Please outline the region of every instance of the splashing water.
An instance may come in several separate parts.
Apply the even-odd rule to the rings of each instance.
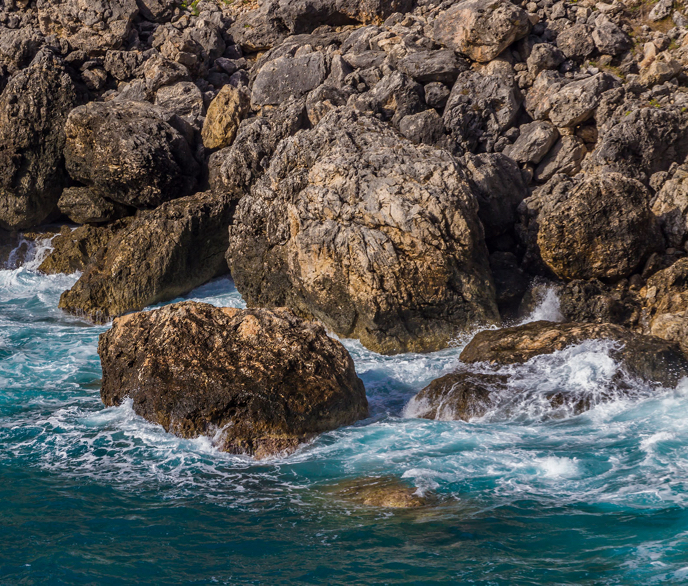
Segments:
[[[0,271],[0,581],[4,583],[77,583],[378,584],[627,584],[684,583],[688,577],[688,384],[657,392],[633,381],[634,393],[606,397],[584,413],[554,412],[538,399],[553,388],[573,393],[607,388],[618,368],[604,343],[589,342],[534,361],[516,377],[522,397],[471,423],[415,419],[404,415],[405,406],[422,387],[457,367],[461,347],[426,355],[378,356],[356,342],[344,340],[367,387],[371,408],[369,420],[323,435],[287,458],[257,462],[215,451],[208,439],[181,440],[134,415],[129,401],[117,408],[104,408],[99,399],[100,366],[96,351],[98,335],[108,327],[93,327],[56,309],[59,295],[76,281],[76,276],[42,276],[26,267]],[[405,511],[374,509],[337,500],[327,488],[342,481],[371,476],[395,477],[436,499],[430,507]],[[187,297],[223,306],[244,306],[231,281],[222,278],[193,292]]]

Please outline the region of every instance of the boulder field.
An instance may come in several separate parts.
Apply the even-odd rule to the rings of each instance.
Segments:
[[[687,354],[688,238],[688,9],[683,2],[561,0],[257,0],[250,2],[157,0],[18,0],[0,3],[0,260],[20,264],[23,254],[9,252],[38,233],[54,233],[52,252],[39,268],[43,273],[81,273],[72,288],[61,295],[60,308],[93,323],[103,323],[184,294],[221,274],[230,274],[251,311],[287,309],[300,320],[317,320],[337,336],[359,339],[366,348],[384,354],[437,351],[480,328],[510,326],[544,287],[557,292],[563,322],[605,328],[610,337],[652,336]],[[666,381],[660,369],[644,376]],[[480,387],[474,372],[469,385]]]

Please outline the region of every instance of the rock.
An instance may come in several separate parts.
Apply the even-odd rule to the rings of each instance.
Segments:
[[[438,42],[467,56],[474,61],[485,63],[491,61],[513,42],[524,37],[529,33],[531,26],[527,13],[507,0],[463,0],[436,18],[434,26],[434,37]]]
[[[629,276],[641,266],[651,253],[663,249],[663,240],[655,217],[649,207],[650,196],[645,187],[639,182],[616,173],[607,173],[602,175],[580,176],[573,179],[564,179],[560,176],[555,177],[536,197],[541,202],[537,222],[537,242],[542,260],[559,278],[567,280],[593,278],[615,280]]]
[[[129,214],[129,209],[125,206],[105,199],[87,188],[81,187],[73,187],[64,189],[57,205],[61,213],[77,224],[100,224],[114,221]]]
[[[346,105],[348,99],[351,94],[349,91],[328,85],[325,83],[309,93],[306,102],[306,107],[310,124],[314,126],[330,111],[337,107]]]
[[[475,70],[469,70],[459,75],[446,105],[443,117],[445,127],[449,132],[459,152],[491,151],[500,135],[513,125],[519,112],[523,99],[516,82],[513,68],[508,62],[497,60]]]
[[[529,73],[535,77],[543,70],[556,69],[564,62],[565,58],[564,54],[556,47],[548,43],[539,43],[534,46],[527,60],[527,65]]]
[[[443,109],[451,92],[447,86],[439,82],[433,82],[424,86],[424,97],[426,104],[430,107],[435,108],[440,110]]]
[[[559,133],[555,127],[550,123],[545,121],[537,121],[521,126],[519,136],[515,143],[504,150],[504,154],[510,157],[519,163],[529,163],[538,164],[550,150],[559,137]]]
[[[61,61],[45,50],[38,54],[30,66],[11,77],[0,97],[0,227],[7,229],[18,229],[27,228],[40,224],[56,211],[56,205],[66,180],[63,164],[63,152],[65,141],[64,127],[68,114],[77,103],[75,88]]]
[[[301,320],[287,310],[244,310],[217,307],[189,301],[116,319],[111,329],[101,335],[98,350],[103,367],[102,401],[106,406],[119,405],[129,396],[137,414],[179,436],[187,438],[207,436],[223,451],[262,458],[291,451],[317,434],[350,424],[367,416],[368,408],[363,383],[356,375],[353,361],[341,343],[328,337],[321,324]]]
[[[358,111],[365,114],[378,116],[385,120],[390,120],[393,125],[398,127],[399,123],[404,117],[416,114],[423,110],[422,98],[423,92],[422,86],[400,72],[396,71],[384,76],[371,90],[354,99],[352,105]]]
[[[418,491],[395,478],[387,477],[380,478],[364,478],[340,482],[334,487],[330,488],[339,498],[369,507],[396,508],[416,508],[428,505],[428,499],[423,496],[417,495]]]
[[[224,255],[227,248],[227,228],[231,219],[232,207],[226,198],[208,191],[168,202],[154,210],[141,212],[102,249],[72,289],[62,294],[58,307],[71,313],[98,323],[104,323],[116,316],[177,297],[227,271]]]
[[[179,0],[136,0],[142,16],[147,20],[162,23],[166,22],[171,19],[174,14],[175,9],[179,6]]]
[[[517,257],[511,252],[498,252],[490,254],[490,264],[495,285],[497,302],[500,314],[503,319],[513,318],[517,316],[520,304],[530,285],[530,279],[520,267]]]
[[[486,238],[491,239],[502,235],[512,230],[517,219],[517,210],[522,201],[530,194],[518,166],[513,160],[501,153],[475,155],[467,154],[464,159],[466,171],[470,180],[471,190],[477,198],[479,207],[478,215],[484,227]]]
[[[595,44],[592,35],[592,29],[584,24],[575,24],[565,28],[557,37],[557,45],[567,59],[583,60],[593,53],[595,49]]]
[[[608,355],[620,365],[611,380],[611,387],[605,391],[612,397],[629,389],[626,379],[629,375],[655,387],[675,387],[681,378],[688,375],[688,363],[675,346],[657,338],[635,334],[617,325],[607,324],[556,323],[539,321],[516,327],[483,331],[477,334],[463,351],[460,358],[463,364],[457,371],[434,381],[413,398],[407,409],[407,413],[430,419],[470,419],[483,416],[501,403],[508,402],[514,392],[525,394],[531,390],[518,379],[526,373],[527,363],[536,357],[552,353],[591,340],[608,340],[614,343]],[[568,406],[575,414],[585,411],[604,398],[605,390],[597,389],[582,393],[568,393],[552,389],[543,396],[554,407]]]
[[[668,170],[673,161],[683,161],[688,153],[688,116],[677,112],[655,108],[640,108],[630,110],[619,118],[610,121],[610,127],[601,137],[590,158],[590,166],[617,171],[627,176],[645,181],[656,172]]]
[[[440,82],[448,84],[453,84],[460,73],[469,69],[468,63],[457,56],[453,50],[443,49],[445,50],[416,51],[409,53],[402,58],[395,61],[395,65],[398,70],[420,83]]]
[[[429,109],[417,114],[408,115],[401,119],[399,125],[399,129],[402,135],[417,144],[427,144],[432,145],[438,143],[444,135],[444,127],[442,119],[434,109]]]
[[[23,27],[16,29],[10,29],[0,25],[0,70],[3,65],[9,74],[13,74],[19,70],[28,67],[33,59],[45,42],[44,38],[39,31],[31,27]]]
[[[188,21],[188,26],[180,27],[178,23],[162,25],[156,28],[153,34],[152,43],[153,48],[158,50],[163,57],[184,66],[195,76],[202,77],[208,75],[208,70],[217,58],[222,56],[226,48],[221,29],[218,24],[209,19],[197,18],[192,21]]]
[[[571,176],[575,176],[581,169],[583,160],[587,152],[584,141],[577,136],[562,136],[545,156],[535,170],[534,177],[536,181],[544,183],[550,179],[556,174],[563,174]]]
[[[118,49],[129,36],[134,19],[138,13],[137,0],[104,0],[100,2],[84,2],[80,0],[41,0],[38,4],[38,19],[41,31],[45,35],[53,35],[67,40],[72,48],[82,50],[90,54],[103,54],[109,49]]]
[[[670,246],[677,248],[682,247],[688,235],[688,166],[682,165],[677,168],[671,178],[665,182],[654,201],[652,207],[652,211],[658,218],[664,234]]]
[[[560,312],[566,322],[603,323],[610,323],[634,329],[638,326],[642,303],[637,291],[632,291],[625,285],[609,286],[595,279],[589,281],[575,280],[557,287]]]
[[[250,109],[250,96],[245,92],[227,84],[213,100],[210,105],[203,125],[202,136],[204,146],[208,149],[224,148],[230,146],[234,140],[241,121],[248,113]]]
[[[592,38],[596,47],[601,54],[614,56],[622,54],[632,48],[633,44],[629,36],[615,24],[604,15],[599,16],[596,21],[596,26],[592,33]]]
[[[174,84],[185,81],[191,81],[188,69],[182,64],[166,59],[159,54],[155,54],[150,58],[146,60],[143,66],[143,70],[149,92],[157,92],[161,87]]]
[[[656,273],[648,279],[646,286],[641,289],[640,296],[643,302],[641,321],[643,332],[679,345],[684,355],[688,356],[688,259],[684,258],[678,261],[669,267]]]
[[[201,127],[205,109],[203,96],[199,88],[193,82],[180,82],[173,85],[161,87],[156,93],[155,101],[155,105],[169,113],[173,113],[187,121],[193,126]]]
[[[145,60],[143,53],[136,51],[114,50],[110,50],[105,54],[104,63],[104,69],[115,79],[119,81],[127,81],[137,76]]]
[[[74,230],[67,226],[63,226],[59,234],[54,237],[51,243],[53,250],[40,265],[38,270],[47,275],[60,273],[71,274],[77,271],[84,271],[99,250],[106,246],[113,237],[116,231],[125,225],[121,222],[113,226],[102,227],[82,226]]]
[[[140,102],[120,102],[113,101],[104,103],[92,102],[74,109],[70,114],[65,127],[66,140],[65,153],[66,167],[71,177],[87,186],[95,193],[113,201],[138,208],[155,207],[166,201],[188,195],[195,188],[199,167],[184,136],[164,120],[163,113],[152,105]]]
[[[290,97],[299,98],[322,84],[328,75],[324,55],[319,52],[314,52],[307,55],[296,57],[284,56],[269,62],[262,67],[257,75],[252,88],[251,101],[253,107],[280,104]]]
[[[659,0],[652,9],[648,15],[648,20],[655,22],[668,18],[671,14],[674,4],[673,0]]]
[[[264,163],[269,161],[280,141],[305,127],[308,123],[304,99],[298,100],[291,98],[270,112],[267,116],[244,120],[240,126],[233,145],[212,154],[209,161],[209,181],[212,189],[228,195],[238,201],[264,172]]]
[[[656,85],[660,85],[672,79],[682,72],[683,69],[681,63],[675,59],[668,51],[664,51],[655,57],[648,66],[641,69],[639,82],[647,87],[652,87]]]
[[[382,353],[435,350],[444,347],[456,333],[476,322],[495,322],[497,314],[482,231],[477,215],[477,203],[453,157],[442,151],[408,142],[378,120],[347,109],[330,112],[314,129],[298,133],[280,144],[265,175],[240,202],[230,232],[230,245],[226,256],[237,287],[250,306],[288,306],[301,314],[316,316],[337,335],[359,338],[366,347]]]

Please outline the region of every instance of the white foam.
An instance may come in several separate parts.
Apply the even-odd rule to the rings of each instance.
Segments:
[[[539,301],[531,314],[521,321],[521,325],[541,320],[553,322],[560,322],[564,321],[560,305],[560,301],[555,289],[551,286],[546,288]]]

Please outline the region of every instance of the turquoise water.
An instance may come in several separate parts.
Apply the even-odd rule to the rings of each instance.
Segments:
[[[368,392],[372,416],[358,425],[326,434],[287,458],[258,462],[217,452],[207,440],[180,440],[136,416],[129,405],[105,409],[100,402],[97,338],[105,328],[90,326],[57,310],[59,295],[77,276],[44,277],[32,271],[29,267],[0,271],[0,584],[213,584],[655,584],[688,583],[688,385],[656,392],[636,384],[631,398],[614,397],[582,415],[548,411],[539,394],[554,387],[573,393],[603,388],[618,369],[603,345],[589,343],[534,364],[520,379],[523,397],[473,423],[413,419],[418,406],[408,402],[419,389],[457,364],[460,347],[429,355],[378,356],[346,340]],[[395,477],[431,496],[433,505],[415,510],[371,509],[340,500],[328,489],[338,482],[366,476]],[[220,280],[194,291],[189,297],[218,305],[243,305],[230,280]]]

